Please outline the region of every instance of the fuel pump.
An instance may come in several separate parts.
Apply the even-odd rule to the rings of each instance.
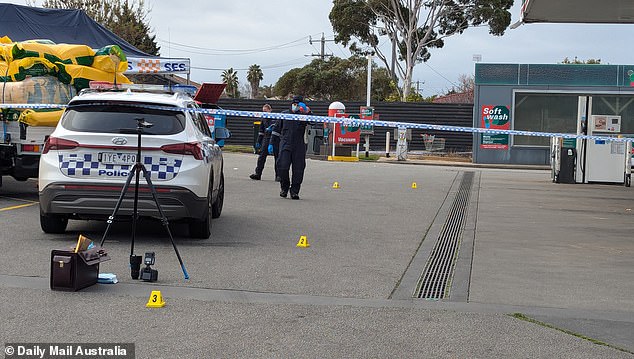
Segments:
[[[629,176],[631,172],[630,163],[631,154],[628,150],[630,146],[625,142],[619,141],[611,141],[607,139],[576,139],[577,163],[575,181],[581,183],[599,182],[604,183],[624,183],[627,187],[629,183]],[[583,135],[607,137],[621,137],[622,119],[620,115],[604,114],[592,114],[592,96],[579,96],[579,105],[577,133]]]
[[[624,165],[624,159],[626,155],[626,143],[618,141],[600,140],[587,140],[587,144],[585,149],[586,159],[585,163],[586,167],[586,178],[587,182],[602,182],[623,183],[625,170]],[[621,116],[607,115],[593,115],[589,117],[588,127],[588,134],[597,136],[608,137],[618,137],[621,131]]]
[[[553,182],[570,183],[621,183],[629,187],[631,180],[632,154],[632,142],[614,141],[607,139],[579,139],[551,138],[551,172]],[[592,96],[579,96],[578,104],[577,135],[582,135],[606,137],[634,137],[630,135],[622,135],[622,119],[620,115],[602,114],[592,115]]]

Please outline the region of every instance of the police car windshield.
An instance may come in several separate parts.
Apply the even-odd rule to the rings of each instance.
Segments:
[[[185,115],[181,112],[148,108],[144,108],[140,106],[125,106],[120,104],[106,105],[101,104],[99,105],[82,105],[69,107],[62,119],[62,126],[70,131],[105,133],[129,133],[137,127],[137,119],[142,118],[153,125],[151,128],[144,128],[143,134],[152,135],[169,135],[178,133],[183,131],[185,127]]]

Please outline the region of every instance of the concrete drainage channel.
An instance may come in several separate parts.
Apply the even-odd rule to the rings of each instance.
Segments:
[[[415,291],[415,296],[419,298],[428,299],[443,299],[448,295],[455,262],[457,255],[463,228],[474,176],[474,172],[467,172],[462,177],[458,192],[455,197],[435,246],[422,274]]]
[[[424,238],[416,254],[410,263],[399,284],[395,289],[390,297],[396,299],[406,299],[417,298],[433,300],[444,300],[464,302],[468,301],[468,296],[477,210],[477,202],[480,178],[480,172],[457,172],[449,192]]]

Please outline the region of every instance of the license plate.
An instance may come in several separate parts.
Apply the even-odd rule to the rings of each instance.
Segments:
[[[99,154],[99,161],[104,164],[123,165],[133,165],[136,161],[136,153],[121,153],[107,152],[103,152]]]

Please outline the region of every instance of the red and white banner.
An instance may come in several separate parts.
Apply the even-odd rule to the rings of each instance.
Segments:
[[[160,74],[190,73],[190,59],[182,58],[173,59],[167,58],[141,58],[127,57],[128,64],[128,68],[125,74],[147,73]]]

